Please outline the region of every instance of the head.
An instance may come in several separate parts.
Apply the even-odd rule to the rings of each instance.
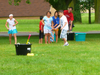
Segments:
[[[11,20],[13,18],[13,14],[10,14],[9,17]]]
[[[51,12],[49,11],[48,10],[46,14],[49,18],[51,16]]]
[[[58,15],[58,11],[55,11],[54,16],[57,17]]]
[[[40,20],[44,19],[43,18],[43,16],[40,16]]]
[[[73,10],[73,7],[69,7],[68,10],[70,12],[74,11]]]
[[[59,10],[59,15],[60,17],[64,15],[64,14],[63,10]]]

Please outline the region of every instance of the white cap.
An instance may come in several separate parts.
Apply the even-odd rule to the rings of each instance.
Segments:
[[[14,15],[12,14],[10,14],[9,17]]]

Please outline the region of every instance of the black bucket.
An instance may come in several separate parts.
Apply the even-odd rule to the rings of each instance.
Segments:
[[[73,32],[68,32],[67,35],[67,40],[72,40],[73,42],[75,35],[75,33]]]
[[[31,45],[33,44],[15,44],[16,51],[16,55],[27,55],[27,53],[31,53]]]

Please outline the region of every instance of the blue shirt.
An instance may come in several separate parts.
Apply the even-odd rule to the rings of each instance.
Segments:
[[[55,28],[59,25],[59,19],[60,21],[59,17],[55,18],[55,16],[51,17],[53,18],[54,25],[53,26],[55,26],[54,28]],[[56,27],[55,25],[57,24],[58,24]]]
[[[44,29],[50,29],[48,30],[53,29],[51,27],[53,19],[52,18],[52,17],[49,18],[46,16],[45,15],[43,19],[45,24],[44,27]]]

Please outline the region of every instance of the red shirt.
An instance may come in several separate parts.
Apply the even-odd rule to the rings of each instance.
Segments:
[[[42,30],[44,26],[42,22],[40,20],[39,26],[39,30]]]
[[[73,21],[74,20],[73,13],[72,12],[68,13],[68,10],[64,10],[64,14],[66,17],[68,21],[69,24],[69,21]]]

